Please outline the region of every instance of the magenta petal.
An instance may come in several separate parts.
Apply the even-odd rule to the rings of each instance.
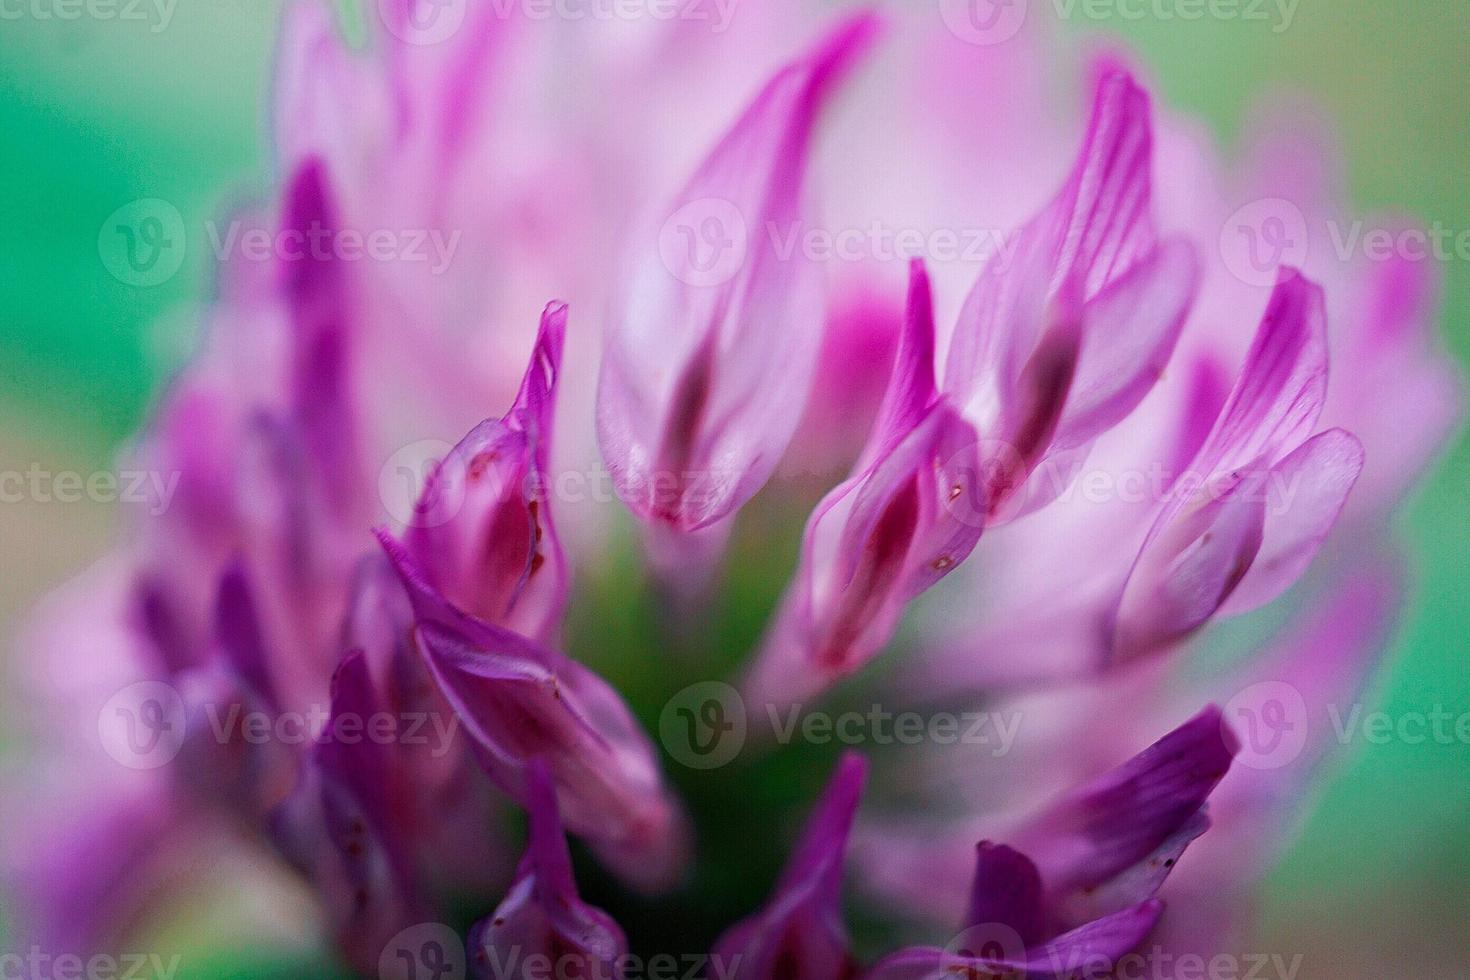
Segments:
[[[1148,97],[1125,73],[1111,72],[1099,81],[1087,136],[1067,182],[1049,207],[1022,229],[1011,261],[989,262],[966,302],[949,349],[944,388],[967,402],[982,384],[998,383],[1002,402],[1039,340],[1046,299],[1068,280],[1077,280],[1082,303],[1092,300],[1113,277],[1120,275],[1152,248],[1155,235],[1149,210],[1151,134]]]
[[[347,264],[336,257],[330,237],[326,249],[309,244],[340,233],[341,212],[330,187],[325,162],[313,157],[301,162],[288,187],[281,223],[283,233],[297,236],[296,254],[287,255],[283,246],[281,282],[290,321],[292,352],[292,414],[331,501],[354,500],[356,482],[359,477],[351,359],[356,325],[351,318],[354,305],[349,290]]]
[[[1087,923],[1036,948],[1023,951],[997,948],[989,955],[972,955],[965,942],[985,939],[987,930],[977,930],[973,936],[963,933],[956,939],[955,949],[919,948],[904,950],[882,959],[864,975],[864,980],[951,980],[955,978],[1005,978],[1009,980],[1067,980],[1076,977],[1109,975],[1107,971],[1143,942],[1156,925],[1163,910],[1163,902],[1151,900]]]
[[[686,845],[680,808],[664,787],[653,748],[617,692],[595,673],[561,654],[509,630],[460,612],[427,583],[405,550],[382,531],[378,537],[413,601],[418,645],[440,687],[472,741],[482,767],[499,786],[524,806],[528,803],[527,768],[533,759],[542,758],[556,784],[561,815],[573,831],[589,839],[605,862],[642,887],[657,889],[671,884],[681,869]]]
[[[1021,229],[1012,245],[986,265],[962,308],[948,351],[944,388],[985,438],[987,522],[995,524],[1013,520],[1053,501],[1069,484],[1092,441],[1131,412],[1157,381],[1173,350],[1195,292],[1197,275],[1191,249],[1179,240],[1158,247],[1151,212],[1151,124],[1147,97],[1126,73],[1110,70],[1099,79],[1089,132],[1067,182],[1050,204]]]
[[[1261,546],[1265,523],[1264,484],[1268,474],[1258,473],[1168,524],[1162,533],[1145,545],[1124,589],[1119,608],[1113,654],[1121,660],[1163,650],[1192,633],[1216,613],[1246,575]]]
[[[284,853],[308,874],[326,902],[336,940],[357,970],[376,969],[379,955],[393,935],[414,922],[420,911],[409,873],[409,845],[396,822],[398,802],[393,795],[394,778],[386,747],[368,736],[368,723],[381,710],[363,656],[356,650],[343,658],[333,679],[331,711],[324,731],[318,738],[300,783],[273,816],[274,838]]]
[[[1006,846],[983,840],[977,847],[976,866],[969,907],[963,922],[966,929],[985,924],[1000,924],[1013,931],[1027,946],[1042,940],[1046,927],[1042,880],[1036,865],[1025,855]]]
[[[438,465],[426,483],[404,541],[430,583],[456,605],[478,618],[507,626],[543,642],[554,642],[567,597],[568,571],[548,501],[548,466],[557,378],[564,341],[567,314],[565,304],[552,303],[544,311],[536,344],[514,406],[502,419],[480,422]]]
[[[780,254],[772,227],[784,234],[799,223],[802,180],[813,126],[838,77],[874,32],[874,19],[861,15],[832,34],[810,55],[777,74],[710,154],[667,210],[663,230],[651,229],[647,246],[639,251],[612,319],[603,360],[597,412],[599,443],[620,497],[639,518],[690,531],[712,525],[735,512],[766,482],[792,437],[810,386],[823,330],[820,269],[804,256]]]
[[[1115,770],[1055,804],[1013,836],[1017,845],[1036,861],[1053,901],[1098,887],[1138,864],[1195,819],[1211,792],[1227,772],[1239,747],[1213,705]]]
[[[903,325],[884,396],[863,454],[854,470],[862,471],[881,453],[902,438],[918,424],[925,412],[938,396],[935,378],[936,335],[931,282],[922,260],[916,259],[910,263],[910,275]]]
[[[587,976],[615,975],[616,962],[627,953],[627,942],[620,928],[609,915],[582,902],[577,891],[567,845],[557,808],[555,788],[545,765],[537,760],[530,765],[526,777],[529,820],[529,846],[510,891],[491,917],[478,922],[469,933],[468,946],[475,977],[505,980],[521,976],[520,965],[529,956],[548,956],[554,975]]]
[[[1328,436],[1297,457],[1322,410],[1328,364],[1322,290],[1292,269],[1282,269],[1240,377],[1190,468],[1193,486],[1176,485],[1145,540],[1119,600],[1111,656],[1115,662],[1163,649],[1192,633],[1223,608],[1249,576],[1265,540],[1269,509],[1272,543],[1261,572],[1234,607],[1242,611],[1275,597],[1300,575],[1334,521],[1363,461],[1355,439],[1345,434]]]
[[[798,568],[753,671],[748,690],[758,703],[789,702],[806,696],[864,665],[878,654],[891,637],[908,602],[950,572],[973,551],[983,528],[984,508],[973,503],[981,490],[975,432],[935,391],[933,377],[934,327],[928,279],[920,262],[912,265],[909,310],[887,393],[854,475],[831,491],[816,507],[807,525]]]
[[[1054,450],[1084,445],[1128,416],[1161,377],[1178,340],[1195,293],[1198,272],[1193,250],[1185,241],[1174,239],[1161,244],[1152,254],[1106,286],[1084,309],[1084,338],[1064,411],[1053,442]]]
[[[1261,459],[1272,462],[1310,436],[1321,413],[1327,385],[1327,336],[1322,289],[1291,268],[1282,268],[1240,377],[1196,461],[1195,468],[1206,475],[1250,465]]]
[[[848,950],[848,936],[842,920],[841,891],[846,845],[866,777],[866,761],[851,751],[843,756],[829,785],[813,811],[770,900],[762,911],[732,927],[714,944],[713,959],[734,980],[783,980],[787,977],[799,977],[803,980],[841,980],[852,975],[854,965]]]
[[[239,561],[231,563],[222,576],[218,591],[215,614],[215,635],[229,667],[242,681],[252,697],[272,709],[278,709],[279,705],[275,685],[270,675],[270,662],[256,605],[244,567]]]

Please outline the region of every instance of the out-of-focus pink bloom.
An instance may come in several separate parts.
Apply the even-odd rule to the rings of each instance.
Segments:
[[[598,399],[597,425],[602,452],[619,495],[640,520],[681,534],[709,528],[727,519],[765,484],[791,439],[810,388],[824,318],[820,269],[805,254],[782,255],[771,229],[792,228],[800,218],[803,178],[813,126],[837,81],[874,32],[874,19],[862,15],[823,41],[813,53],[775,75],[663,213],[666,220],[635,255],[608,328]]]
[[[627,942],[619,926],[605,913],[580,901],[551,778],[544,764],[533,762],[526,773],[529,843],[510,891],[492,915],[473,926],[467,942],[474,976],[486,980],[510,980],[521,975],[521,965],[527,957],[545,956],[556,972],[584,976],[614,975],[620,958],[627,954]]]
[[[1433,261],[1396,256],[1368,268],[1354,287],[1356,298],[1339,331],[1330,334],[1333,368],[1322,420],[1345,427],[1362,441],[1365,452],[1363,473],[1347,503],[1346,516],[1356,521],[1381,522],[1419,478],[1450,434],[1461,413],[1462,386],[1455,369],[1436,347],[1432,330],[1438,305],[1438,275]]]
[[[299,785],[274,818],[272,830],[282,851],[311,879],[326,908],[334,940],[354,967],[365,972],[376,968],[380,954],[395,934],[414,923],[422,913],[410,867],[411,841],[393,818],[400,810],[396,797],[406,789],[398,783],[387,745],[361,735],[362,725],[382,710],[362,653],[356,650],[344,658],[332,680],[332,713],[306,764]]]
[[[844,980],[854,974],[855,968],[842,915],[841,896],[847,841],[865,783],[867,764],[859,754],[845,754],[821,799],[816,805],[768,903],[761,911],[730,928],[714,946],[713,959],[736,980],[772,980],[792,976],[813,980]]]
[[[759,704],[801,700],[871,660],[889,640],[908,601],[932,585],[968,556],[984,528],[984,505],[974,501],[978,468],[974,431],[936,389],[934,377],[935,330],[929,281],[920,261],[912,265],[907,314],[888,389],[878,417],[852,476],[830,492],[815,509],[804,534],[800,565],[757,662],[748,688],[751,699]]]
[[[1327,379],[1326,325],[1320,288],[1291,269],[1283,270],[1239,381],[1189,470],[1197,485],[1177,486],[1154,524],[1125,587],[1118,612],[1115,658],[1120,661],[1159,649],[1191,633],[1213,615],[1246,612],[1274,599],[1300,576],[1336,520],[1364,462],[1361,443],[1339,428],[1313,434],[1325,399]]]
[[[444,695],[474,743],[477,759],[499,786],[523,806],[528,798],[527,771],[533,760],[542,759],[556,785],[559,807],[569,828],[587,838],[605,862],[644,888],[663,888],[675,883],[687,855],[681,808],[664,787],[653,747],[617,692],[588,668],[523,636],[460,611],[433,588],[401,545],[380,531],[380,539],[413,603],[415,639]]]

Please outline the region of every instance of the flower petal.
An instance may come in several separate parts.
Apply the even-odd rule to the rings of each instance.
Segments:
[[[798,227],[802,180],[812,128],[838,77],[873,33],[875,21],[864,14],[838,29],[812,54],[777,74],[712,152],[671,205],[658,246],[640,252],[609,329],[598,399],[598,438],[619,495],[638,517],[691,532],[732,515],[766,482],[790,440],[810,388],[821,334],[820,270],[803,255],[782,255],[770,230]]]
[[[404,540],[431,585],[443,592],[446,598],[474,616],[509,627],[547,643],[555,639],[566,600],[568,572],[546,493],[556,385],[566,326],[566,305],[553,303],[544,310],[536,346],[514,406],[502,419],[481,422],[449,453],[428,478]]]
[[[381,531],[378,538],[409,594],[414,608],[416,641],[441,689],[472,739],[479,761],[494,782],[524,806],[528,803],[527,768],[533,759],[542,758],[556,784],[562,816],[573,831],[587,837],[602,858],[630,880],[651,890],[666,887],[678,875],[684,858],[685,842],[680,808],[664,788],[653,748],[618,693],[596,674],[569,658],[511,631],[460,612],[430,586],[403,547]]]
[[[847,841],[865,781],[867,765],[861,756],[851,751],[843,756],[829,785],[813,811],[770,900],[762,911],[732,927],[715,943],[713,958],[735,980],[780,980],[788,975],[810,980],[841,980],[851,975],[854,967],[842,918],[841,889]]]
[[[908,602],[950,572],[972,552],[982,532],[984,508],[973,506],[973,493],[981,492],[974,430],[935,391],[933,377],[934,326],[928,280],[920,262],[912,266],[909,310],[885,400],[854,475],[834,489],[816,506],[805,532],[799,566],[753,670],[748,690],[759,703],[773,704],[806,697],[870,661],[890,639]]]
[[[515,966],[530,956],[547,956],[555,975],[598,976],[611,969],[629,950],[623,932],[609,915],[582,902],[577,892],[569,852],[557,808],[556,791],[546,766],[537,760],[527,768],[529,843],[513,886],[493,915],[475,924],[467,940],[475,977],[507,980],[520,975]]]
[[[1272,468],[1267,484],[1262,541],[1247,573],[1219,609],[1220,615],[1235,615],[1251,611],[1275,599],[1302,575],[1336,522],[1363,467],[1364,451],[1356,437],[1340,429],[1329,430],[1310,438]]]
[[[1218,709],[1211,706],[1126,763],[1047,809],[1010,838],[1037,863],[1053,903],[1063,902],[1076,893],[1095,889],[1144,861],[1194,819],[1229,768],[1238,748]]]

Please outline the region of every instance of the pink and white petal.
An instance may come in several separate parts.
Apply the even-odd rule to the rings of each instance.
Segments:
[[[646,233],[616,308],[604,356],[598,408],[598,438],[619,494],[640,518],[664,520],[685,531],[713,524],[736,510],[767,481],[795,430],[810,387],[821,336],[822,304],[819,270],[803,255],[783,255],[768,228],[793,228],[800,216],[800,196],[809,143],[818,113],[843,69],[865,45],[876,27],[871,16],[859,16],[835,31],[811,56],[777,74],[711,153],[665,213],[668,221]],[[713,227],[719,239],[712,256],[697,256],[695,235]]]
[[[1085,306],[1082,344],[1063,415],[1052,443],[1054,451],[1084,445],[1131,413],[1162,376],[1177,343],[1197,287],[1198,270],[1192,247],[1182,239],[1170,239],[1161,244],[1153,253],[1111,282]]]
[[[1270,602],[1296,582],[1310,564],[1339,517],[1364,464],[1364,451],[1357,437],[1340,429],[1332,429],[1312,437],[1271,468],[1265,487],[1265,514],[1261,545],[1248,571],[1217,612],[1221,615],[1235,615],[1251,611]]]
[[[1305,278],[1296,269],[1282,268],[1240,376],[1194,467],[1203,475],[1223,473],[1264,458],[1270,463],[1305,440],[1314,430],[1326,397],[1328,354],[1324,301],[1321,287]]]
[[[1182,514],[1171,515],[1166,511],[1162,519],[1174,518],[1145,544],[1125,586],[1117,609],[1109,665],[1165,650],[1198,629],[1218,611],[1247,573],[1263,541],[1266,505],[1263,499],[1267,473],[1254,474],[1218,496],[1211,494]]]

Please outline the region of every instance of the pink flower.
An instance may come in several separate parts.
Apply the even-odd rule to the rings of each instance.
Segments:
[[[481,976],[517,976],[533,954],[564,970],[611,971],[632,954],[714,951],[716,968],[739,978],[1062,976],[1162,950],[1207,956],[1241,944],[1258,884],[1285,843],[1304,792],[1331,758],[1331,711],[1362,692],[1400,603],[1402,577],[1387,518],[1459,415],[1459,382],[1430,339],[1435,278],[1414,262],[1267,264],[1271,284],[1240,275],[1243,243],[1220,238],[1240,194],[1294,198],[1314,237],[1331,200],[1318,148],[1268,136],[1253,180],[1237,187],[1194,131],[1155,111],[1136,76],[1109,59],[1093,74],[1086,122],[1052,126],[1036,24],[1003,51],[959,50],[936,16],[875,43],[876,18],[858,14],[794,56],[770,48],[804,25],[789,5],[757,1],[718,45],[686,19],[612,34],[473,2],[442,39],[424,33],[452,4],[385,1],[361,53],[338,38],[327,5],[301,0],[285,12],[275,98],[279,199],[239,210],[240,228],[313,248],[227,257],[199,353],[165,394],[131,458],[179,483],[157,512],[130,512],[119,549],[44,603],[23,636],[22,687],[39,749],[0,813],[18,938],[61,953],[122,948],[179,901],[201,866],[226,866],[232,892],[269,881],[272,937],[322,931],[350,969],[372,974],[413,929],[468,923],[468,961]],[[995,741],[938,737],[844,754],[778,872],[789,808],[833,756],[812,744],[774,746],[755,729],[789,711],[846,709],[859,690],[876,717],[954,709],[992,723]],[[983,259],[882,253],[898,240],[1018,221]],[[441,265],[355,260],[341,244],[378,231],[441,242]],[[1279,636],[1229,622],[1290,592]],[[834,110],[850,66],[874,47],[868,89],[853,78],[851,119]],[[1195,670],[1204,633],[1241,654],[1215,671]],[[817,242],[855,242],[875,218],[870,252],[822,261]],[[641,566],[610,506],[630,510],[648,554]],[[708,573],[730,544],[730,588],[717,591]],[[855,459],[836,486],[811,482]]]

